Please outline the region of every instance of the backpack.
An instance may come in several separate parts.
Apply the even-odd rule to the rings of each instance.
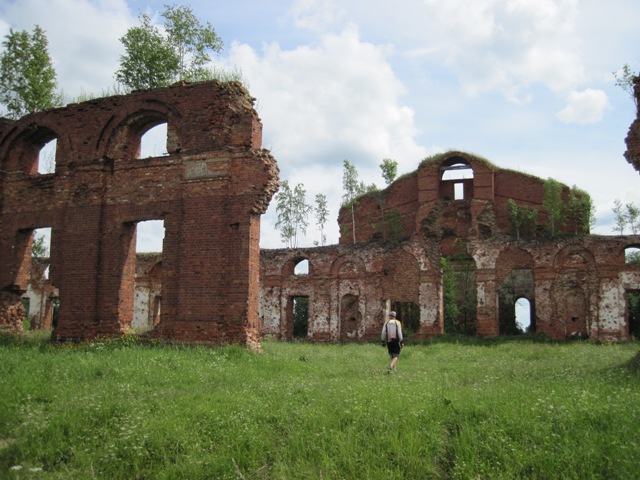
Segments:
[[[387,341],[395,340],[398,339],[398,321],[395,319],[391,320],[389,320],[386,324],[386,333]],[[389,335],[389,324],[391,321],[395,322],[394,335],[392,336]]]

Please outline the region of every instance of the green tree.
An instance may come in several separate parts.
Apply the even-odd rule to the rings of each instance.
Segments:
[[[509,218],[515,230],[517,239],[520,239],[520,231],[522,224],[523,226],[524,219],[520,209],[513,199],[507,199],[507,206]]]
[[[633,72],[628,64],[625,64],[620,71],[612,72],[615,79],[615,84],[629,94],[632,99],[637,102],[636,98],[634,94],[634,84],[639,75]]]
[[[381,215],[381,221],[374,227],[378,230],[381,230],[383,240],[395,243],[399,240],[401,224],[401,219],[398,211],[387,212],[385,206],[386,200],[386,196],[384,192],[378,192],[377,196]],[[387,186],[393,182],[397,174],[397,162],[391,159],[385,158],[380,165],[382,176]]]
[[[628,227],[633,235],[640,233],[640,209],[632,202],[628,203],[623,206],[620,200],[616,199],[614,202],[614,207],[613,211],[615,216],[615,222],[614,231],[618,232],[621,236],[624,234],[627,227]]]
[[[45,237],[43,236],[34,235],[32,243],[32,256],[39,258],[45,258],[49,256],[49,251],[45,241]]]
[[[517,238],[520,239],[522,235],[534,236],[536,232],[538,211],[534,207],[518,206],[513,199],[507,199],[507,207],[509,218],[514,228]]]
[[[615,220],[614,231],[618,232],[621,235],[623,235],[627,224],[627,218],[624,211],[621,201],[617,198],[614,202],[614,207],[613,211],[615,216]]]
[[[18,32],[11,30],[3,42],[4,49],[0,57],[0,101],[6,108],[8,117],[16,119],[30,113],[41,111],[62,105],[62,96],[56,92],[57,83],[55,70],[48,52],[48,41],[44,31],[37,24],[31,34],[26,31]]]
[[[548,178],[544,183],[543,206],[547,212],[547,228],[552,238],[555,237],[558,229],[562,226],[564,219],[564,210],[562,202],[562,184],[552,178]]]
[[[569,193],[569,200],[567,206],[567,218],[574,226],[575,234],[588,234],[595,223],[595,209],[590,196],[587,192],[574,186]]]
[[[355,165],[351,164],[346,158],[343,162],[343,187],[344,193],[342,199],[342,206],[350,208],[351,212],[353,243],[356,243],[355,211],[354,205],[357,197],[364,192],[363,184],[358,180],[358,173]]]
[[[628,264],[636,265],[640,264],[640,250],[631,248],[632,249],[627,249],[625,252],[625,263]]]
[[[629,203],[625,205],[626,209],[626,213],[625,214],[627,222],[630,228],[632,234],[636,235],[640,230],[640,209],[633,203]]]
[[[315,210],[315,216],[320,232],[320,240],[319,244],[324,246],[326,242],[326,236],[324,232],[324,226],[328,218],[329,212],[327,206],[327,199],[326,194],[318,193],[315,198],[316,205]]]
[[[281,238],[288,248],[295,248],[298,246],[299,234],[306,234],[306,229],[308,225],[308,215],[311,209],[306,203],[306,193],[302,184],[298,184],[292,191],[287,180],[282,182],[280,190],[276,196],[276,210],[278,214],[278,220],[275,227],[280,229]]]
[[[166,5],[162,15],[166,20],[165,27],[168,34],[168,40],[176,53],[179,61],[178,80],[189,79],[196,77],[202,77],[204,65],[211,60],[208,51],[219,53],[223,48],[223,42],[209,22],[204,26],[187,6]]]
[[[176,76],[179,69],[179,60],[172,47],[161,34],[158,28],[152,25],[150,17],[145,13],[139,17],[141,25],[128,30],[124,36],[120,38],[120,42],[124,45],[126,54],[120,56],[120,67],[115,76],[118,82],[133,90],[140,89],[156,88],[169,85]]]
[[[379,165],[382,171],[382,175],[384,179],[386,184],[389,185],[394,181],[397,174],[397,168],[398,164],[397,161],[391,159],[385,158],[380,165]]]
[[[131,89],[157,88],[168,85],[179,80],[203,80],[209,75],[205,66],[211,59],[208,52],[221,52],[223,43],[209,22],[203,26],[188,6],[166,5],[161,15],[165,19],[164,28],[166,35],[151,23],[150,17],[145,13],[140,16],[141,25],[130,29],[120,40],[125,48],[125,55],[120,56],[120,67],[116,74],[116,80]]]

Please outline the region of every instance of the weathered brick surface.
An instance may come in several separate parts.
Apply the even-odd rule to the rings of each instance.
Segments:
[[[165,224],[161,321],[152,334],[179,341],[255,343],[257,338],[257,282],[259,271],[259,221],[278,185],[278,169],[274,159],[261,146],[261,125],[251,98],[240,84],[207,82],[99,99],[27,116],[16,122],[0,121],[1,198],[0,213],[0,288],[4,293],[0,323],[11,324],[10,313],[26,286],[32,229],[52,227],[51,281],[60,291],[60,313],[54,336],[59,339],[88,338],[101,334],[116,335],[130,328],[134,305],[135,243],[135,223],[162,218]],[[139,160],[140,137],[152,126],[166,122],[168,156]],[[37,175],[37,155],[43,144],[57,137],[56,168],[55,174]]]
[[[261,320],[263,334],[289,339],[292,333],[291,298],[297,296],[309,296],[309,340],[375,339],[378,334],[390,305],[407,302],[419,305],[420,323],[416,333],[418,339],[444,333],[441,256],[452,257],[458,278],[469,280],[475,302],[475,333],[483,337],[515,333],[515,303],[520,297],[530,301],[533,330],[555,339],[586,337],[597,339],[626,339],[630,334],[625,292],[640,290],[640,266],[625,264],[624,248],[640,245],[639,236],[571,236],[574,225],[569,225],[553,240],[542,236],[519,240],[512,234],[506,206],[508,198],[539,211],[539,223],[547,221],[543,205],[544,180],[532,176],[496,167],[484,160],[459,152],[450,152],[431,161],[423,162],[416,172],[399,179],[383,191],[365,196],[355,205],[356,243],[352,244],[351,210],[342,208],[339,218],[342,233],[339,246],[292,250],[266,250],[262,251]],[[399,211],[402,222],[398,246],[384,244],[380,226],[384,209]],[[444,168],[463,162],[473,169],[473,179],[441,181]],[[309,259],[309,275],[294,275],[294,265],[302,259]],[[454,200],[454,183],[463,183],[464,199]]]
[[[625,153],[625,157],[630,164],[640,173],[640,77],[636,77],[634,85],[634,93],[637,110],[636,119],[631,125],[625,141],[626,141],[627,149]]]
[[[373,340],[378,338],[390,301],[411,302],[421,306],[424,320],[418,333],[422,338],[442,333],[442,313],[435,301],[441,289],[439,282],[439,263],[434,267],[422,253],[420,246],[411,241],[401,246],[388,248],[383,245],[341,245],[300,249],[262,250],[260,329],[263,335],[286,339],[291,338],[293,326],[289,300],[296,296],[309,296],[309,339],[315,341],[358,340]],[[309,274],[295,275],[293,268],[301,259],[309,260]]]

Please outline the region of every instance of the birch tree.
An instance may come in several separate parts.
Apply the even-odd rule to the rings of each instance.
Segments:
[[[45,110],[62,105],[62,95],[56,92],[57,83],[55,70],[48,52],[48,41],[44,31],[37,24],[32,33],[25,31],[16,31],[10,30],[2,44],[4,49],[0,55],[0,101],[6,108],[6,116],[17,119],[27,114]]]

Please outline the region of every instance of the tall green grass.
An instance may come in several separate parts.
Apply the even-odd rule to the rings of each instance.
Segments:
[[[375,344],[322,345],[264,342],[262,354],[232,346],[221,348],[140,345],[130,338],[72,346],[51,346],[45,339],[3,338],[0,342],[0,479],[413,479],[623,479],[640,478],[640,374],[633,360],[638,350],[638,344],[597,345],[584,342],[564,344],[507,341],[439,342],[404,347],[396,375],[388,375],[386,350]]]

